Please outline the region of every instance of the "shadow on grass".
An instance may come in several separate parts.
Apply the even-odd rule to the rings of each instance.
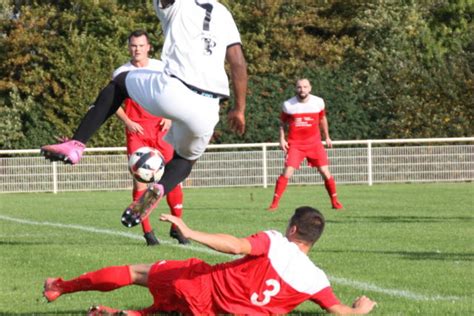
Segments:
[[[473,221],[474,217],[466,216],[457,216],[453,217],[447,216],[446,217],[440,216],[398,216],[350,216],[344,217],[339,220],[328,220],[327,222],[338,224],[345,223],[364,222],[387,223],[429,223],[452,222],[466,222]]]
[[[383,251],[361,250],[340,250],[322,249],[318,249],[318,252],[337,253],[354,253],[361,254],[365,253],[386,255],[397,256],[410,260],[431,260],[454,261],[470,261],[474,260],[474,253],[456,253],[436,252],[430,251],[432,252],[412,251],[414,252],[406,251]]]

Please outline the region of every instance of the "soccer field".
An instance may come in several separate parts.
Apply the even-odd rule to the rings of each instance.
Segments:
[[[319,208],[325,214],[327,225],[324,234],[310,254],[311,259],[328,274],[336,295],[347,305],[363,293],[378,302],[374,315],[474,315],[474,215],[474,185],[470,183],[446,184],[406,184],[365,186],[341,185],[337,189],[345,210],[341,212],[332,211],[325,189],[320,186],[290,186],[282,199],[279,211],[272,213],[265,210],[271,200],[274,188],[185,189],[184,220],[193,228],[210,232],[224,232],[243,237],[260,230],[273,229],[284,231],[289,217],[296,206],[309,205]],[[156,247],[146,247],[139,227],[128,229],[120,224],[120,215],[130,200],[130,192],[90,192],[51,194],[0,194],[0,314],[83,314],[91,304],[101,304],[124,309],[135,309],[149,306],[152,300],[146,289],[132,286],[112,292],[86,292],[63,296],[48,305],[41,295],[45,277],[56,276],[68,278],[109,265],[121,265],[135,263],[151,263],[158,259],[178,259],[198,257],[212,263],[230,260],[231,256],[220,254],[194,243],[182,247],[168,237],[169,225],[158,221],[157,214],[169,211],[164,200],[151,216],[155,231],[164,243]],[[295,314],[316,315],[324,312],[315,304],[304,303],[295,310]]]

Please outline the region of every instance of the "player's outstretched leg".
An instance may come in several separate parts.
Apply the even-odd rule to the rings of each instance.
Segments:
[[[86,146],[81,142],[76,140],[66,140],[61,143],[56,144],[52,145],[48,145],[41,147],[40,152],[45,158],[51,161],[62,161],[65,163],[74,165],[78,163],[82,157],[82,154]]]
[[[86,143],[107,119],[114,114],[123,102],[129,96],[125,86],[125,80],[128,72],[124,72],[119,75],[100,91],[96,100],[85,115],[71,140],[67,140],[57,144],[42,146],[40,152],[45,158],[54,161],[62,161],[71,164],[77,164],[81,159]]]
[[[140,223],[144,219],[148,217],[153,210],[158,204],[164,194],[164,189],[162,185],[157,183],[153,183],[144,193],[138,200],[132,202],[125,210],[122,215],[121,221],[123,225],[129,228],[135,226]]]

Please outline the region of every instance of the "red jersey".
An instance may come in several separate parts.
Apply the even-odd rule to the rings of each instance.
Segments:
[[[325,115],[325,104],[323,99],[314,95],[310,95],[308,101],[304,103],[298,101],[296,96],[284,102],[282,106],[281,122],[288,125],[288,133],[287,138],[290,146],[305,147],[312,146],[317,142],[321,143],[320,126],[320,121]]]
[[[304,301],[311,300],[323,308],[327,308],[340,303],[333,293],[327,277],[323,271],[314,265],[307,255],[280,233],[275,231],[264,231],[248,237],[252,247],[251,254],[237,260],[212,266],[212,296],[217,313],[246,314],[254,315],[263,314],[286,314]]]
[[[160,121],[162,121],[162,117],[155,116],[149,113],[142,107],[137,103],[128,97],[124,102],[124,111],[128,118],[135,122],[140,124],[143,127],[144,137],[153,138],[162,138],[167,132],[161,133]],[[130,133],[127,129],[126,133]]]

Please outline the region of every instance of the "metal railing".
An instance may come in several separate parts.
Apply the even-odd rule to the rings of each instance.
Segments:
[[[364,184],[406,182],[474,181],[474,137],[462,138],[404,139],[377,140],[333,141],[333,148],[327,149],[330,162],[330,169],[338,184]],[[84,157],[78,165],[72,166],[56,162],[51,163],[39,155],[39,150],[0,150],[0,193],[23,192],[51,192],[131,189],[132,182],[127,168],[126,147],[109,147],[107,148],[87,148]],[[266,186],[273,185],[283,168],[284,154],[279,148],[278,142],[277,143],[209,145],[207,150],[195,165],[191,174],[183,183],[184,187],[209,187]],[[304,164],[292,177],[291,184],[318,184],[323,182],[318,173]]]

